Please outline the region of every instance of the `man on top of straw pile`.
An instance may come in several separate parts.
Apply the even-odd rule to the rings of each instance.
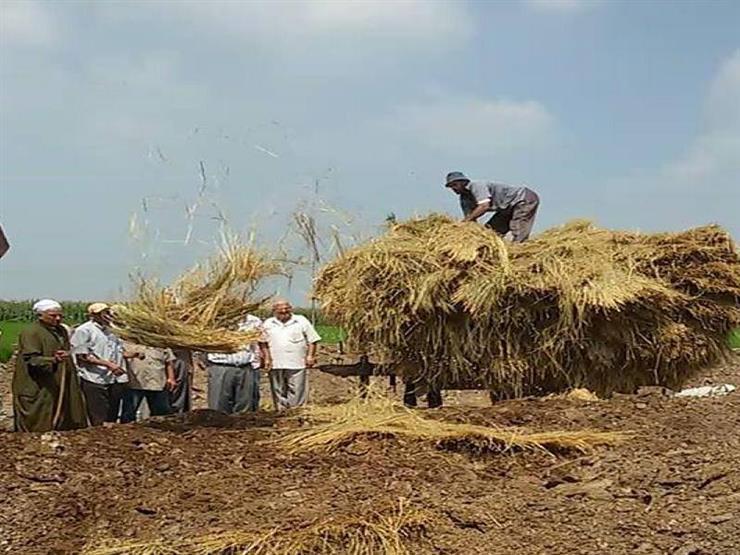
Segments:
[[[307,384],[306,369],[314,366],[318,342],[322,339],[305,316],[293,314],[291,304],[282,298],[273,302],[273,317],[267,319],[263,326],[265,335],[263,344],[265,359],[265,369],[270,370],[270,380],[273,402],[276,410],[298,407],[307,401]]]
[[[69,430],[87,426],[87,418],[79,381],[70,353],[70,342],[66,328],[61,325],[63,314],[62,306],[54,300],[46,299],[36,303],[32,308],[39,319],[21,332],[12,387],[16,431],[43,432],[54,430]]]
[[[494,213],[484,225],[503,236],[511,231],[513,242],[522,242],[528,239],[532,229],[539,204],[539,197],[535,192],[526,187],[513,187],[489,181],[472,181],[463,173],[456,170],[447,174],[446,181],[446,187],[452,189],[460,198],[460,202],[464,215],[463,221],[476,221],[487,212]]]
[[[208,364],[207,370],[208,376],[208,404],[210,409],[230,414],[248,411],[258,411],[260,399],[260,373],[263,345],[253,342],[240,351],[233,353],[208,353],[206,357]],[[238,331],[261,330],[262,322],[259,318],[248,313],[246,317],[238,326]]]

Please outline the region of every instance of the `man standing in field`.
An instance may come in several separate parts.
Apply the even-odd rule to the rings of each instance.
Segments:
[[[47,299],[36,303],[32,308],[39,319],[23,330],[18,339],[19,344],[12,386],[15,417],[15,427],[17,431],[38,432],[75,429],[87,426],[85,406],[77,374],[70,353],[70,342],[66,329],[62,326],[63,310],[58,302]]]
[[[92,303],[87,310],[90,319],[75,330],[71,338],[72,352],[75,357],[83,391],[85,396],[90,423],[94,426],[117,421],[122,400],[128,380],[124,366],[124,347],[122,342],[111,330],[112,315],[110,307],[104,303]]]
[[[476,221],[487,212],[494,213],[485,225],[503,237],[511,231],[513,242],[522,242],[528,239],[532,229],[539,204],[539,197],[535,192],[526,187],[513,187],[488,181],[471,181],[461,172],[448,172],[446,179],[446,187],[454,191],[460,198],[461,207],[464,214],[463,221]]]
[[[210,353],[206,354],[208,379],[208,404],[210,409],[230,414],[248,411],[257,411],[259,407],[260,395],[259,387],[260,381],[261,351],[265,349],[256,341],[246,346],[242,351],[228,354],[220,353]],[[257,331],[262,332],[262,321],[258,317],[248,314],[238,327],[238,331]]]
[[[301,406],[307,401],[307,369],[315,365],[317,345],[321,338],[312,325],[304,316],[293,314],[292,307],[288,301],[281,299],[274,301],[272,308],[273,315],[264,322],[265,341],[263,345],[265,357],[265,368],[269,371],[272,396],[275,409],[279,410]]]
[[[129,342],[124,342],[124,350],[132,356],[126,359],[126,365],[129,382],[123,397],[121,416],[121,423],[127,423],[136,421],[137,412],[143,400],[146,399],[150,414],[154,416],[162,416],[171,413],[169,395],[176,387],[175,371],[174,366],[175,356],[170,349],[157,348],[137,345]]]

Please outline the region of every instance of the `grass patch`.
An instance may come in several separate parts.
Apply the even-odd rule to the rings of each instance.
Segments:
[[[343,329],[337,326],[316,324],[318,325],[315,326],[317,331],[322,338],[322,343],[329,344],[335,344],[346,340],[346,334]]]
[[[730,335],[729,340],[730,347],[734,349],[740,349],[740,328],[736,328]]]
[[[0,321],[0,362],[7,362],[11,357],[17,343],[18,336],[22,330],[29,324],[25,322],[13,321]]]

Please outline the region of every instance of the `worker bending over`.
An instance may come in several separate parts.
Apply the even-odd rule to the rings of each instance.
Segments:
[[[461,172],[455,171],[447,174],[446,181],[446,186],[460,196],[460,202],[464,215],[463,221],[476,221],[486,212],[494,213],[485,224],[503,237],[511,231],[513,242],[522,242],[529,238],[539,204],[539,197],[535,192],[526,187],[514,187],[488,181],[472,181]]]

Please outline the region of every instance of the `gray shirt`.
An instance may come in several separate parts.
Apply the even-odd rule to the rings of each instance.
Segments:
[[[83,361],[76,356],[82,354],[89,354],[101,359],[112,362],[120,366],[124,365],[124,347],[122,341],[110,330],[91,320],[77,327],[70,340],[73,354],[77,365],[78,374],[80,378],[93,383],[105,385],[128,382],[128,375],[115,376],[108,368]]]
[[[518,187],[514,187],[499,183],[487,181],[476,181],[469,181],[466,189],[460,196],[460,202],[464,215],[470,214],[477,205],[487,201],[491,201],[491,205],[487,212],[496,212],[510,209],[518,203],[524,200],[526,192],[526,187],[522,186]]]

